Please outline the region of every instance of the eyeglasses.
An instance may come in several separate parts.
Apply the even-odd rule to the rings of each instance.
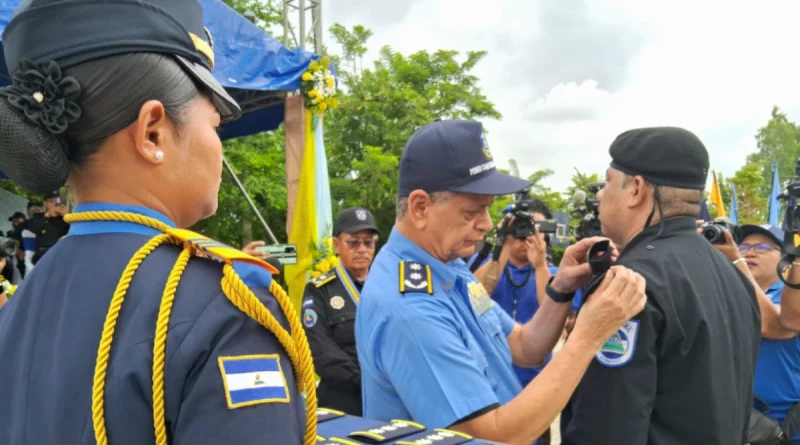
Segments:
[[[351,239],[344,241],[348,248],[352,250],[357,250],[363,244],[367,249],[371,249],[375,247],[376,242],[374,239],[366,240]]]
[[[767,252],[772,249],[776,249],[776,247],[768,243],[758,243],[756,244],[742,244],[738,245],[740,254],[747,254],[751,248],[757,253],[761,254]]]

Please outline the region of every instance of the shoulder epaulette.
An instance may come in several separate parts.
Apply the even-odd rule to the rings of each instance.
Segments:
[[[312,282],[316,288],[319,288],[335,279],[336,275],[335,271],[332,269],[313,280]]]
[[[425,292],[429,294],[433,294],[433,285],[430,266],[416,261],[400,261],[399,266],[399,290],[401,293],[412,292]]]
[[[225,262],[242,261],[254,264],[262,267],[266,269],[272,274],[278,274],[279,272],[275,267],[238,249],[191,231],[183,229],[170,229],[167,233],[177,238],[203,252],[213,259]]]

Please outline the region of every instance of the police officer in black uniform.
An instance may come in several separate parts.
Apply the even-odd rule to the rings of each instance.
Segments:
[[[235,249],[183,229],[216,212],[223,157],[217,126],[240,116],[241,110],[211,74],[214,62],[213,40],[203,25],[203,12],[197,0],[27,0],[21,3],[3,32],[4,56],[14,85],[0,90],[0,162],[6,175],[32,193],[43,194],[61,187],[68,181],[77,203],[65,220],[71,224],[69,234],[49,249],[0,314],[0,444],[31,445],[78,444],[123,445],[244,444],[307,445],[316,444],[316,403],[313,365],[302,325],[285,292],[271,281],[272,267]]]
[[[36,250],[32,260],[33,264],[36,264],[48,250],[54,246],[58,241],[68,233],[69,228],[69,224],[64,221],[64,217],[67,213],[67,209],[60,201],[60,195],[58,191],[54,191],[46,194],[44,198],[45,212],[33,215],[26,223],[27,228],[36,235]]]
[[[309,283],[306,288],[303,304],[303,317],[317,373],[321,379],[318,388],[319,406],[338,410],[357,416],[362,416],[361,377],[355,342],[354,325],[357,306],[360,300],[360,293],[375,252],[375,245],[378,235],[373,215],[365,209],[356,207],[347,209],[341,212],[334,223],[334,248],[340,260],[336,267]]]
[[[620,444],[633,445],[732,445],[745,443],[745,429],[752,404],[754,372],[760,337],[760,314],[753,286],[736,268],[695,230],[709,166],[709,158],[705,147],[695,135],[683,129],[667,127],[630,130],[617,137],[610,147],[611,163],[606,175],[607,184],[599,193],[601,230],[622,250],[617,263],[636,271],[646,278],[648,300],[645,310],[622,327],[599,351],[572,398],[571,411],[562,439],[564,445]]]

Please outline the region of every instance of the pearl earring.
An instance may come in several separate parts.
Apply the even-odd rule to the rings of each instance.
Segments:
[[[154,154],[155,159],[158,161],[159,161],[163,160],[164,156],[164,153],[161,151],[156,151]]]

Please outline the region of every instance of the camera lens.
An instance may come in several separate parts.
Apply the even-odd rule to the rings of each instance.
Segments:
[[[702,232],[702,236],[707,239],[710,243],[715,244],[720,244],[725,241],[724,233],[724,229],[717,225],[712,224],[704,228]]]

